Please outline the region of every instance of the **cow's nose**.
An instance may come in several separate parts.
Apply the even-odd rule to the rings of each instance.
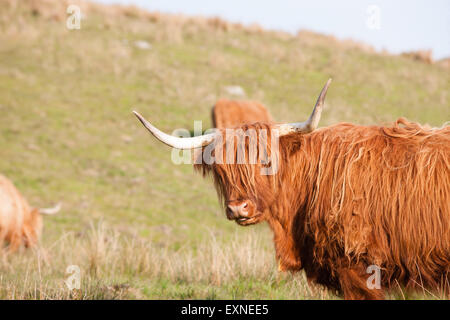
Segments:
[[[248,205],[247,201],[242,201],[237,204],[236,203],[232,203],[228,204],[226,211],[227,218],[231,220],[240,217],[246,217],[248,214]]]

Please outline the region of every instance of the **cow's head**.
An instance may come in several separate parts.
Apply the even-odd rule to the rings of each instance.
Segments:
[[[24,217],[23,232],[24,243],[26,247],[32,247],[36,245],[42,233],[43,225],[43,218],[38,208],[32,208],[28,216]]]
[[[60,211],[61,205],[59,202],[55,207],[49,208],[34,208],[30,209],[29,214],[24,216],[23,228],[23,232],[24,242],[26,247],[32,247],[36,245],[42,233],[43,227],[43,215],[53,215]]]
[[[308,120],[304,122],[284,124],[269,124],[259,123],[244,125],[237,129],[220,129],[213,133],[187,138],[181,138],[165,134],[146,120],[139,113],[134,112],[143,125],[160,141],[176,149],[195,149],[195,168],[205,175],[212,175],[220,198],[223,200],[227,218],[243,226],[251,225],[266,220],[271,205],[277,198],[280,186],[277,182],[277,170],[275,162],[280,160],[277,141],[279,137],[293,133],[299,133],[303,134],[311,132],[317,127],[321,114],[326,93],[331,82],[331,78],[323,88]]]
[[[205,176],[208,175],[212,176],[219,196],[224,206],[227,218],[241,225],[245,226],[257,223],[265,219],[267,210],[275,198],[274,196],[277,192],[277,179],[275,162],[279,159],[274,158],[277,149],[273,152],[273,142],[278,140],[272,137],[272,124],[255,123],[241,126],[238,130],[230,129],[223,129],[219,131],[216,140],[207,146],[197,150],[195,157],[195,163],[194,168]]]

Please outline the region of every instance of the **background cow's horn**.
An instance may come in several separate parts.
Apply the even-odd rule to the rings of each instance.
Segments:
[[[277,126],[279,130],[279,134],[280,136],[295,132],[309,133],[316,129],[320,120],[321,115],[325,98],[327,91],[332,79],[330,78],[325,85],[322,90],[318,98],[315,106],[309,118],[306,122],[295,123],[283,124]]]
[[[140,121],[150,132],[154,136],[159,140],[169,146],[178,149],[189,149],[198,148],[210,144],[215,138],[216,134],[213,133],[194,137],[182,138],[177,137],[169,135],[161,131],[155,127],[149,122],[142,117],[138,112],[134,111],[133,112]]]
[[[56,206],[55,206],[51,208],[44,208],[38,209],[40,214],[45,215],[53,215],[59,212],[61,208],[61,203],[57,203]]]

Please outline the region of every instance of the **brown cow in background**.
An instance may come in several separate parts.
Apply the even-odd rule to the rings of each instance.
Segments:
[[[11,252],[15,251],[23,244],[27,247],[34,247],[38,242],[43,227],[42,214],[50,215],[58,212],[60,208],[59,203],[55,208],[40,209],[30,207],[26,200],[15,187],[12,182],[2,175],[0,175],[0,245],[5,242],[9,244],[8,251]]]
[[[257,102],[243,101],[236,101],[224,99],[220,99],[215,105],[212,110],[212,123],[214,128],[234,128],[245,124],[249,124],[257,122],[268,123],[274,122],[268,110],[261,104]]]
[[[264,163],[250,163],[236,164],[240,149],[235,142],[231,149],[232,161],[195,164],[196,168],[206,175],[212,175],[219,196],[224,202],[227,218],[244,227],[266,221],[274,234],[276,256],[281,270],[292,271],[304,270],[308,279],[343,293],[346,299],[383,299],[385,289],[403,287],[423,290],[428,289],[449,294],[450,283],[450,127],[428,128],[401,118],[391,126],[365,126],[343,123],[315,130],[318,124],[329,81],[322,91],[310,118],[305,122],[285,124],[270,124],[258,123],[244,126],[232,133],[236,141],[243,141],[246,154],[250,154],[250,147],[261,140],[250,142],[245,133],[251,130],[269,133],[268,140],[273,140],[274,135],[280,136],[277,149],[258,150],[259,156],[265,152],[278,154],[279,164],[275,175],[261,175]],[[157,139],[176,149],[203,148],[205,155],[210,144],[219,144],[220,148],[210,150],[226,153],[227,130],[222,129],[215,133],[189,138],[180,138],[168,135],[160,131],[135,112],[140,121]]]

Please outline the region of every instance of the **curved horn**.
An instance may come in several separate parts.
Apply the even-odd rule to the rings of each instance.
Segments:
[[[307,133],[314,131],[317,127],[320,120],[321,114],[323,107],[324,101],[328,88],[331,83],[332,79],[330,78],[325,85],[322,90],[318,98],[315,106],[310,116],[306,122],[283,124],[277,126],[279,130],[279,135],[282,136],[287,134],[296,132]]]
[[[140,121],[150,132],[154,136],[159,140],[169,146],[178,149],[188,149],[199,148],[207,145],[211,143],[215,138],[216,134],[213,133],[194,137],[185,138],[181,138],[169,135],[161,131],[155,127],[149,122],[142,117],[138,112],[134,111],[133,112]]]
[[[38,209],[40,214],[45,215],[53,215],[59,212],[61,208],[61,203],[57,203],[56,206],[55,206],[51,208],[44,208]]]

